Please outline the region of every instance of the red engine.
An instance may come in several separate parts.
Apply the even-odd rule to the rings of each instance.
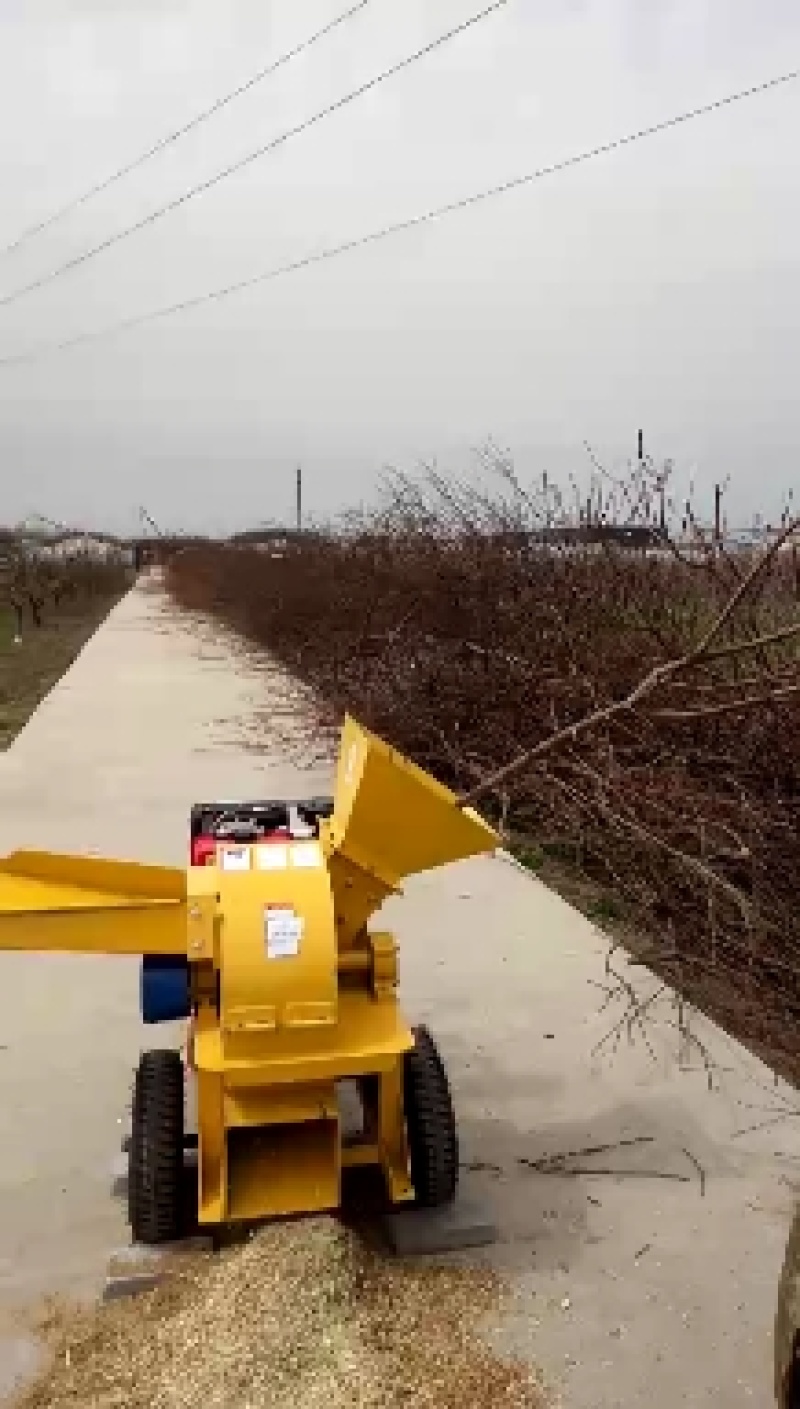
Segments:
[[[190,827],[190,864],[196,866],[213,865],[218,844],[279,843],[319,836],[320,821],[331,815],[333,806],[331,798],[314,798],[301,802],[272,801],[244,803],[199,804],[192,808]]]
[[[207,866],[215,863],[217,847],[220,843],[253,843],[266,844],[290,841],[294,835],[287,806],[283,804],[262,805],[255,804],[243,806],[193,809],[190,845],[190,864],[194,866]]]
[[[191,839],[190,852],[190,865],[195,866],[203,866],[215,864],[217,844],[221,841],[244,841],[256,840],[261,844],[286,842],[292,839],[292,833],[289,828],[279,827],[253,838],[231,837],[230,835],[222,837],[212,834],[201,834]]]

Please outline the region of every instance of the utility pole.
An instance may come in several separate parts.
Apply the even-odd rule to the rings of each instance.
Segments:
[[[666,487],[669,470],[666,463],[657,475],[656,485],[658,494],[658,525],[662,536],[666,531]],[[641,473],[644,463],[643,429],[638,430],[638,464]]]
[[[302,532],[302,467],[298,466],[296,472],[296,527],[298,534]]]

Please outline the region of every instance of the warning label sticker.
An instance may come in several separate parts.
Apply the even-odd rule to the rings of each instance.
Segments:
[[[291,907],[276,907],[272,906],[265,909],[264,916],[266,951],[268,959],[292,958],[298,956],[303,933],[304,921]]]
[[[250,869],[251,863],[250,847],[243,847],[226,847],[222,849],[221,860],[222,869],[228,871],[245,871]]]
[[[258,869],[272,871],[285,870],[288,866],[288,846],[273,843],[256,846],[256,863]]]
[[[294,867],[303,869],[310,868],[319,868],[323,865],[322,851],[318,842],[313,841],[295,844],[291,849],[291,862]]]

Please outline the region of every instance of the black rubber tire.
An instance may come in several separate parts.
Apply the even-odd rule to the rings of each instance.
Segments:
[[[132,1230],[138,1226],[138,1209],[139,1205],[138,1190],[138,1183],[135,1172],[140,1166],[141,1155],[133,1153],[141,1147],[141,1140],[138,1130],[139,1124],[137,1096],[138,1080],[134,1079],[131,1101],[131,1133],[123,1147],[128,1159],[127,1202],[128,1223]]]
[[[184,1071],[180,1053],[173,1050],[152,1050],[142,1054],[136,1074],[132,1106],[132,1125],[129,1152],[128,1215],[134,1241],[148,1245],[174,1241],[181,1236],[183,1217]]]
[[[417,1206],[431,1208],[446,1205],[455,1198],[458,1180],[459,1158],[457,1131],[450,1089],[443,1063],[433,1039],[425,1026],[413,1029],[415,1046],[404,1056],[404,1102],[412,1181]]]
[[[779,1285],[774,1337],[775,1373],[775,1393],[780,1409],[800,1409],[800,1205],[796,1210],[787,1243]]]

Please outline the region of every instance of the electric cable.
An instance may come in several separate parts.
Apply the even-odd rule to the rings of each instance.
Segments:
[[[169,132],[133,159],[36,223],[25,229],[9,244],[0,250],[0,256],[9,255],[34,237],[52,226],[139,168],[281,69],[366,8],[372,0],[361,0],[348,9],[340,13],[325,25],[231,90],[224,94],[181,126]]]
[[[205,180],[193,186],[140,219],[26,284],[17,287],[0,297],[0,307],[5,307],[50,284],[167,216],[197,197],[206,193],[261,158],[272,153],[293,139],[372,91],[381,84],[396,76],[479,23],[507,6],[510,0],[492,0],[491,4],[447,31],[400,61],[316,112],[300,123],[280,133],[266,144],[246,154]]]
[[[750,86],[550,163],[482,190],[332,245],[246,278],[122,320],[99,329],[86,331],[62,340],[44,344],[34,350],[0,358],[0,368],[30,363],[56,353],[123,334],[140,327],[228,298],[266,283],[330,261],[398,235],[488,202],[501,196],[670,130],[795,81],[800,77],[800,68]]]

